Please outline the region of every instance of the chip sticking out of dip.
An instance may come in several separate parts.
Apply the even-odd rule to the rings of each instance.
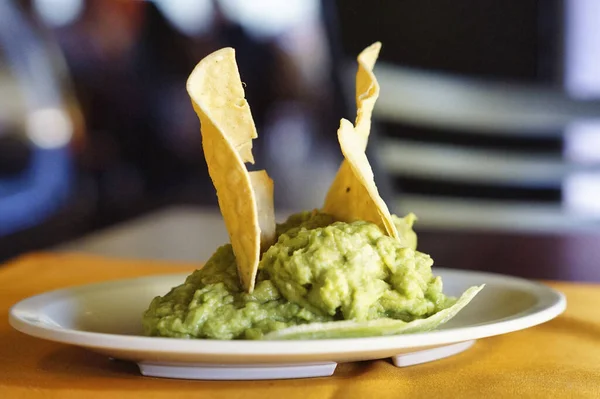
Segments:
[[[377,225],[390,236],[400,240],[397,229],[387,206],[379,194],[374,180],[374,176],[362,145],[362,139],[355,129],[350,121],[342,118],[338,132],[338,138],[347,166],[342,171],[342,181],[347,185],[333,197],[341,201],[338,206],[343,207],[351,203],[354,215],[354,220],[362,220],[371,222]]]
[[[362,51],[357,58],[358,64],[358,68],[356,76],[356,95],[357,115],[355,123],[356,127],[356,131],[364,141],[364,147],[366,150],[371,124],[371,116],[377,99],[379,94],[379,86],[373,71],[374,66],[378,57],[381,47],[381,42],[376,42]]]
[[[273,203],[273,183],[265,171],[248,172],[245,162],[255,163],[252,153],[252,140],[258,136],[244,91],[235,59],[235,51],[231,48],[224,48],[209,55],[199,62],[189,77],[187,83],[187,90],[200,121],[203,147],[209,173],[217,192],[219,206],[226,226],[236,259],[238,274],[244,289],[249,293],[253,291],[261,250],[270,246],[275,238],[275,227]]]
[[[323,212],[333,215],[336,219],[347,222],[362,220],[371,222],[376,224],[391,237],[400,238],[389,211],[384,201],[379,195],[370,166],[365,154],[370,130],[372,112],[379,93],[379,86],[372,71],[382,45],[378,42],[364,49],[358,57],[358,71],[356,77],[356,101],[357,109],[356,128],[350,122],[342,120],[338,133],[338,137],[345,158],[327,194],[323,208]],[[344,144],[341,142],[344,135]]]

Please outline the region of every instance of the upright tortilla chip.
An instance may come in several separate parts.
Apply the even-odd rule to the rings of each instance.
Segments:
[[[374,180],[373,173],[365,153],[362,139],[356,131],[350,121],[342,118],[338,132],[338,138],[345,160],[327,197],[326,205],[330,204],[331,208],[324,208],[324,212],[329,213],[340,220],[345,221],[364,220],[376,224],[390,236],[400,240],[399,235],[388,208],[380,196]]]
[[[327,194],[323,208],[323,212],[330,214],[339,220],[349,222],[356,220],[366,220],[376,224],[392,237],[399,239],[399,235],[386,204],[380,196],[374,181],[373,173],[365,153],[370,132],[372,111],[379,94],[379,86],[372,71],[378,56],[381,46],[380,42],[376,42],[362,51],[358,57],[358,69],[356,77],[356,95],[357,115],[355,129],[348,120],[342,120],[338,136],[345,157]],[[345,137],[353,133],[354,137]],[[348,150],[344,151],[344,144]],[[353,161],[348,160],[349,155]]]
[[[242,285],[246,291],[252,293],[262,248],[272,245],[275,235],[272,182],[265,171],[249,173],[244,162],[253,163],[252,146],[252,139],[258,137],[249,106],[245,99],[244,91],[235,59],[235,51],[231,48],[225,48],[212,53],[200,61],[188,78],[187,89],[195,111],[200,118],[203,148],[210,176],[216,189],[219,204],[236,258],[237,267]]]
[[[380,88],[373,71],[374,66],[378,57],[381,47],[381,42],[376,42],[365,49],[360,53],[357,59],[358,63],[358,68],[356,76],[356,98],[357,116],[355,122],[355,130],[364,141],[364,148],[366,149],[370,131],[372,113],[377,99],[379,95]]]

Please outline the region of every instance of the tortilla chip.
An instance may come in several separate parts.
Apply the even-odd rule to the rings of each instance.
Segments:
[[[261,237],[265,238],[264,247],[271,244],[275,228],[274,223],[270,226],[270,220],[274,218],[272,191],[272,182],[264,171],[249,173],[244,162],[255,162],[252,153],[252,139],[258,137],[249,106],[244,97],[244,91],[235,59],[235,51],[229,47],[212,53],[200,61],[188,78],[187,90],[201,123],[202,142],[209,173],[217,192],[219,206],[225,222],[233,249],[242,286],[249,292],[253,291],[261,250]]]
[[[258,218],[260,233],[260,243],[261,253],[267,250],[275,242],[276,234],[276,224],[274,212],[274,186],[273,181],[264,170],[249,172],[251,183],[257,204]]]
[[[356,129],[347,121],[343,120],[337,135],[343,148],[341,137],[347,135],[341,131],[353,133],[355,137],[344,138],[347,151],[342,148],[345,157],[327,194],[323,208],[323,212],[330,214],[340,221],[350,222],[356,220],[365,220],[375,223],[390,236],[399,239],[398,233],[386,204],[380,197],[374,181],[372,170],[365,154],[370,130],[372,112],[379,93],[379,86],[372,71],[381,47],[381,43],[377,42],[362,51],[358,58],[359,65],[356,77],[356,98],[357,108]],[[349,160],[349,156],[354,160],[352,166]]]
[[[368,221],[376,224],[390,236],[399,239],[399,235],[391,215],[387,206],[379,194],[374,179],[373,173],[363,148],[361,138],[348,120],[342,119],[338,133],[338,138],[345,160],[340,169],[332,187],[328,194],[324,211],[340,220],[350,222],[356,220]]]
[[[356,76],[356,96],[357,116],[355,122],[355,127],[356,131],[364,141],[364,147],[366,150],[371,124],[371,118],[375,103],[379,95],[380,88],[373,71],[374,66],[378,57],[381,47],[381,42],[376,42],[362,51],[357,58],[358,62],[358,68]]]
[[[302,324],[274,331],[265,335],[262,339],[269,340],[296,340],[342,338],[352,338],[370,336],[384,336],[424,332],[433,330],[453,318],[479,293],[485,285],[469,287],[453,305],[436,313],[428,318],[418,319],[408,322],[400,320],[387,318],[365,321],[359,321],[349,320],[318,323]]]

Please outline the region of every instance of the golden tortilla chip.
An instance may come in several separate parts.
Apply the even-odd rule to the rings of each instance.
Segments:
[[[357,116],[355,122],[355,130],[364,141],[364,146],[366,150],[371,124],[371,118],[375,103],[379,95],[379,85],[373,72],[373,69],[379,54],[381,47],[381,42],[376,42],[362,51],[357,58],[358,64],[358,68],[356,76],[356,98]]]
[[[252,140],[257,134],[249,106],[244,97],[244,91],[235,59],[235,51],[229,47],[212,53],[200,61],[188,78],[187,90],[201,123],[202,142],[209,173],[217,192],[219,206],[225,222],[236,259],[238,271],[242,285],[247,292],[253,291],[262,246],[266,247],[272,244],[275,234],[272,182],[265,171],[249,173],[244,162],[255,162],[252,153]]]
[[[373,176],[372,170],[365,154],[370,130],[372,112],[379,93],[379,86],[372,71],[378,56],[381,47],[381,43],[377,42],[362,51],[358,58],[358,69],[356,77],[356,101],[357,109],[356,128],[348,121],[343,119],[338,132],[338,138],[345,157],[327,194],[323,208],[323,212],[330,214],[339,220],[349,222],[356,220],[363,220],[372,222],[376,224],[389,235],[398,239],[399,235],[386,205],[379,195]],[[350,134],[354,134],[353,138],[346,138]]]
[[[365,153],[362,139],[356,131],[350,121],[342,118],[338,132],[338,138],[345,160],[327,197],[327,203],[333,207],[324,210],[340,220],[350,222],[356,220],[363,220],[376,224],[390,236],[399,239],[399,235],[388,208],[380,196],[374,180],[373,173]]]

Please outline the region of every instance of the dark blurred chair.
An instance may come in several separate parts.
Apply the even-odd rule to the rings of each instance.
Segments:
[[[26,8],[15,2],[1,2],[0,7],[0,103],[0,209],[0,260],[81,234],[93,210],[93,190],[82,180],[74,166],[76,155],[83,145],[84,133],[84,124],[79,106],[74,97],[65,64],[57,45],[31,17]]]
[[[46,221],[53,215],[58,214],[69,203],[68,199],[73,195],[74,179],[72,166],[74,137],[82,132],[77,105],[67,91],[66,73],[55,44],[45,39],[39,30],[16,3],[3,1],[0,5],[0,101],[4,106],[0,107],[0,215],[0,238],[37,226]],[[18,246],[14,240],[3,240],[0,249],[0,258],[7,252],[13,252]]]

